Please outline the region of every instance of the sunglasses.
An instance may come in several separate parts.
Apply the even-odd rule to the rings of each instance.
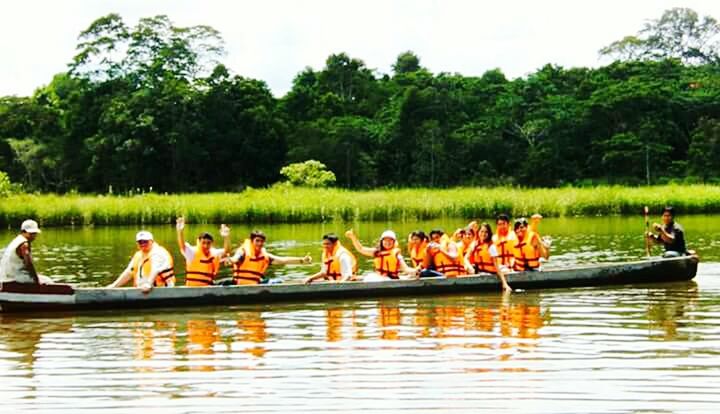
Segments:
[[[139,240],[141,241],[137,241],[137,244],[141,245],[145,245],[149,243],[149,241],[147,240]]]

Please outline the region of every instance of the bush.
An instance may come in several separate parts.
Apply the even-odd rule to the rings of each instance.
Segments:
[[[301,163],[294,163],[284,167],[280,170],[280,174],[286,177],[288,182],[294,186],[315,187],[328,187],[332,185],[336,182],[336,177],[334,173],[328,170],[325,164],[315,160],[309,160]]]
[[[0,197],[6,197],[15,193],[19,192],[19,184],[13,184],[6,173],[0,170]]]

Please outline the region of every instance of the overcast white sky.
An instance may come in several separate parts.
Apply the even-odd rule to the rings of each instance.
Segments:
[[[611,42],[638,31],[646,20],[658,18],[664,10],[674,7],[689,7],[701,14],[720,18],[720,0],[608,0],[600,1],[570,0],[507,0],[497,1],[443,0],[264,0],[260,1],[182,0],[0,0],[0,95],[29,95],[38,87],[48,83],[54,74],[65,70],[75,51],[78,34],[97,18],[112,12],[119,13],[130,27],[140,18],[166,13],[177,26],[209,25],[220,31],[226,41],[227,53],[223,61],[234,73],[266,81],[278,97],[287,92],[295,75],[305,67],[322,68],[325,60],[332,53],[345,52],[364,61],[369,67],[387,74],[399,53],[410,49],[420,57],[422,65],[434,72],[457,72],[467,75],[480,75],[489,69],[500,68],[509,78],[523,76],[548,63],[566,66],[597,66],[608,62],[599,60],[597,50]]]

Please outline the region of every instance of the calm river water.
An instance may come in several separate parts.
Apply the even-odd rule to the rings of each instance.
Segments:
[[[354,300],[293,304],[13,316],[0,314],[0,396],[2,412],[134,412],[156,410],[171,412],[476,412],[480,409],[495,412],[717,412],[720,407],[720,216],[681,217],[690,244],[704,260],[694,282],[537,291],[373,300]],[[134,228],[45,228],[33,249],[39,271],[60,281],[93,287],[110,283],[126,264],[134,248]],[[540,231],[553,237],[553,256],[547,267],[637,259],[644,256],[642,219],[617,218],[544,219]],[[282,255],[310,254],[319,261],[319,236],[330,231],[341,233],[350,225],[334,222],[322,225],[265,225],[269,250]],[[354,230],[369,244],[388,226],[405,235],[414,228],[457,228],[462,220],[416,223],[355,223]],[[278,267],[272,274],[288,282],[317,271],[319,265]],[[172,226],[149,226],[157,241],[173,250],[182,273]],[[235,245],[251,230],[250,226],[232,225]],[[217,234],[216,226],[188,225],[188,237],[205,229]],[[0,230],[0,239],[5,245],[15,233]]]

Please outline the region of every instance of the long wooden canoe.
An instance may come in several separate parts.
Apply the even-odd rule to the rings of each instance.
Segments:
[[[412,280],[337,283],[323,282],[308,285],[297,283],[266,285],[157,288],[146,294],[135,288],[77,288],[67,285],[24,285],[11,282],[0,285],[0,313],[54,310],[139,308],[262,303],[352,298],[372,298],[384,296],[404,296],[459,293],[475,291],[497,291],[501,288],[495,275],[480,275],[458,278],[427,278]],[[675,258],[655,259],[617,264],[605,264],[536,272],[513,273],[508,276],[508,282],[514,289],[535,289],[639,283],[655,283],[690,280],[696,275],[698,260],[694,255]]]

